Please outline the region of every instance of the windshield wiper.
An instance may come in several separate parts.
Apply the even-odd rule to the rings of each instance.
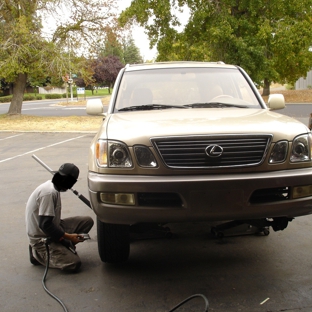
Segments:
[[[193,108],[208,108],[206,107],[213,108],[218,108],[231,107],[244,108],[248,108],[248,106],[246,105],[230,104],[219,102],[209,102],[205,103],[196,103],[185,105],[186,106]]]
[[[148,104],[146,105],[142,105],[126,107],[118,110],[119,111],[128,111],[145,110],[161,109],[176,108],[187,108],[189,107],[175,105],[171,105],[155,104]]]

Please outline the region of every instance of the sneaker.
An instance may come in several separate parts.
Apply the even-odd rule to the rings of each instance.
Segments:
[[[32,252],[32,248],[30,244],[29,247],[29,256],[30,262],[34,265],[41,265],[34,257]]]

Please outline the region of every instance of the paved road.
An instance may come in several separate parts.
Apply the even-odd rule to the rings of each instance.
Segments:
[[[24,102],[22,108],[22,114],[25,114],[39,116],[70,116],[74,115],[78,116],[82,116],[86,115],[85,107],[70,105],[69,107],[56,105],[61,101],[66,102],[66,99],[58,99],[56,100],[32,101],[28,102]],[[312,112],[312,104],[294,104],[288,103],[284,109],[276,111],[276,112],[290,116],[295,118],[308,125],[309,116]],[[8,113],[9,105],[7,102],[6,104],[0,104],[0,114]],[[104,107],[104,111],[107,112],[107,107]]]
[[[278,113],[284,114],[291,117],[295,118],[302,122],[306,125],[308,125],[309,117],[312,112],[312,103],[310,104],[292,104],[288,103],[290,104],[286,104],[286,106],[284,109],[275,111]]]
[[[57,270],[49,270],[47,281],[48,289],[63,300],[69,311],[116,312],[166,312],[188,296],[198,293],[204,294],[209,299],[210,307],[209,311],[220,312],[276,312],[280,311],[295,312],[312,312],[312,264],[311,260],[312,250],[311,236],[312,216],[299,218],[290,223],[287,229],[281,232],[273,232],[268,236],[245,236],[229,237],[221,241],[214,239],[210,236],[209,224],[197,224],[169,225],[174,234],[172,239],[145,240],[132,243],[130,258],[127,263],[118,265],[105,265],[100,261],[97,250],[97,236],[95,226],[90,233],[92,239],[78,245],[78,251],[83,263],[80,273],[72,275],[65,274]],[[81,170],[80,176],[75,188],[87,196],[87,161],[88,147],[94,134],[61,133],[0,133],[0,203],[1,211],[0,218],[1,230],[0,251],[0,311],[10,312],[25,311],[38,311],[61,312],[62,306],[45,293],[41,285],[44,268],[31,265],[28,260],[28,244],[25,232],[24,217],[25,204],[29,195],[38,184],[50,178],[50,174],[30,157],[35,154],[52,168],[57,169],[61,163],[70,161],[76,164]],[[76,214],[95,216],[93,212],[69,191],[62,195],[64,217]],[[176,311],[203,311],[203,302],[199,299]]]
[[[57,100],[52,100],[30,101],[24,101],[22,108],[22,114],[26,115],[43,116],[83,116],[87,115],[86,112],[85,106],[79,106],[74,104],[78,101],[74,100],[70,106],[66,106],[58,105],[61,101],[66,103],[67,99],[55,99]],[[8,112],[10,103],[5,103],[0,105],[0,114],[4,114]],[[105,112],[108,109],[105,107]]]

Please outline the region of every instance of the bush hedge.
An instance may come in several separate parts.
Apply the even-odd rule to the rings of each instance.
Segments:
[[[34,100],[35,98],[35,96],[26,94],[26,95],[23,96],[23,100],[26,101]]]
[[[12,96],[2,96],[4,97],[0,97],[0,103],[2,103],[11,102]]]
[[[40,100],[42,100],[42,96],[38,95],[34,96],[35,95],[29,95],[27,94],[23,96],[23,101]],[[6,96],[0,97],[0,103],[2,103],[11,102],[12,98],[12,95],[8,96]]]
[[[76,98],[77,97],[77,93],[73,93],[73,97]],[[65,98],[66,98],[66,93],[62,94],[62,97]],[[72,95],[68,94],[68,98],[72,97],[70,96]]]
[[[60,94],[45,94],[45,98],[48,99],[57,99],[62,98],[62,95]]]

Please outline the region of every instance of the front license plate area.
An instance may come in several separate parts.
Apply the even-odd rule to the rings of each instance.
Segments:
[[[205,191],[190,191],[191,201],[190,199],[191,204],[191,208],[195,210],[200,209],[200,210],[204,209],[211,212],[211,213],[216,212],[220,213],[220,210],[224,210],[224,212],[229,211],[233,211],[235,209],[241,211],[243,208],[243,191],[239,189],[224,190],[216,189],[212,189]]]

